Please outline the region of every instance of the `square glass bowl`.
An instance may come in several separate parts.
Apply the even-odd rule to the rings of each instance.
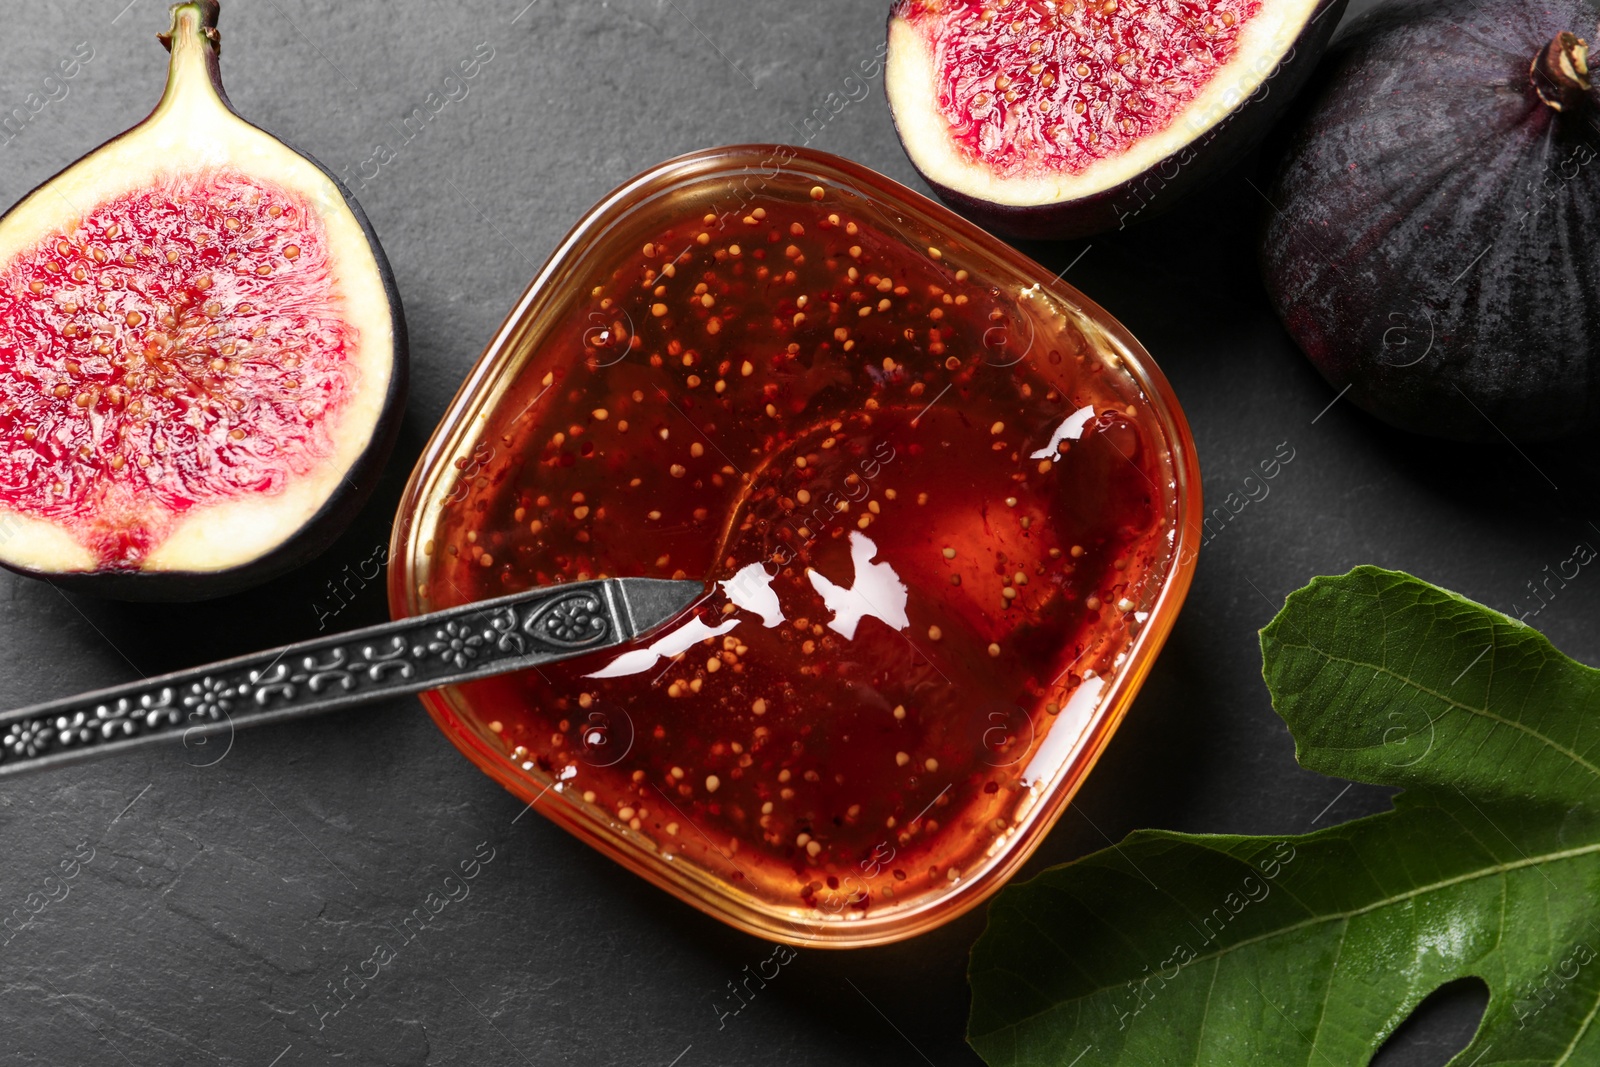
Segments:
[[[416,468],[399,512],[389,570],[396,618],[538,586],[608,576],[703,578],[709,595],[680,619],[633,647],[424,696],[436,724],[476,765],[565,829],[686,902],[742,930],[796,946],[847,947],[891,942],[936,927],[981,902],[1019,868],[1063,811],[1120,722],[1174,621],[1193,575],[1201,501],[1194,444],[1172,389],[1138,342],[1100,308],[1004,243],[901,185],[845,159],[785,146],[737,146],[699,152],[661,164],[616,190],[577,225],[525,293],[464,384]]]

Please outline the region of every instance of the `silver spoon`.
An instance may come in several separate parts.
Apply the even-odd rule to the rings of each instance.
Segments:
[[[702,582],[615,577],[546,587],[300,643],[0,714],[0,777],[82,761],[177,740],[187,744],[245,727],[302,717],[531,668],[628,643],[678,616],[706,592]]]

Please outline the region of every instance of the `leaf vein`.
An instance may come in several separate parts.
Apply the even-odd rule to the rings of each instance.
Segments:
[[[1432,697],[1449,706],[1509,727],[1524,733],[1565,756],[1574,763],[1584,768],[1590,775],[1600,779],[1600,768],[1576,752],[1552,738],[1518,721],[1497,715],[1485,707],[1478,707],[1452,698],[1386,666],[1336,656],[1312,645],[1293,645],[1285,643],[1285,647],[1302,649],[1313,652],[1332,662],[1342,663],[1352,667],[1365,667],[1386,674],[1403,685]]]
[[[1342,921],[1361,916],[1428,894],[1490,877],[1499,877],[1514,871],[1572,859],[1578,859],[1600,853],[1600,842],[1575,848],[1525,857],[1519,861],[1499,863],[1392,895],[1346,911],[1312,917],[1247,938],[1191,960],[1186,966],[1219,959],[1229,954],[1262,942],[1289,935],[1327,923]],[[990,1032],[986,1036],[1014,1030],[1061,1007],[1067,1002],[1061,1001],[1019,1018],[1013,1022]],[[1072,1001],[1080,1002],[1092,996],[1114,989],[1114,984],[1090,990]],[[1193,843],[1206,847],[1201,841]]]

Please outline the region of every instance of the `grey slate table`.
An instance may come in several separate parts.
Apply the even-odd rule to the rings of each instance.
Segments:
[[[409,699],[374,710],[240,735],[229,752],[172,750],[5,784],[0,794],[0,914],[22,904],[66,860],[78,860],[68,893],[19,932],[0,935],[0,1065],[611,1064],[659,1065],[976,1064],[964,1043],[966,951],[983,926],[982,911],[908,944],[844,954],[805,953],[723,1027],[716,1012],[727,983],[771,948],[697,914],[544,822],[466,763]],[[374,556],[413,459],[492,330],[572,221],[614,185],[663,158],[715,143],[805,139],[919,186],[893,135],[879,83],[835,114],[825,101],[881,42],[886,4],[864,0],[224,0],[224,77],[241,112],[350,177],[396,268],[413,335],[414,390],[399,452],[372,504],[348,536],[308,570],[226,603],[183,607],[130,606],[64,597],[47,585],[0,574],[0,706],[21,705],[313,635],[329,582]],[[1252,245],[1262,205],[1253,160],[1172,215],[1113,237],[1026,249],[1121,317],[1172,378],[1198,436],[1208,496],[1220,499],[1286,440],[1296,454],[1264,500],[1250,505],[1206,548],[1185,615],[1120,736],[1031,869],[1101,848],[1136,827],[1291,834],[1384,808],[1387,794],[1302,772],[1261,682],[1255,632],[1307,578],[1369,562],[1411,570],[1505,611],[1579,540],[1595,543],[1593,446],[1460,448],[1407,439],[1337,402],[1278,326],[1255,276]],[[162,84],[161,0],[12,0],[0,40],[0,111],[21,105],[76,48],[94,56],[0,147],[0,200],[9,201],[146,113]],[[1600,662],[1600,578],[1577,580],[1532,620],[1579,660]],[[1388,1065],[1440,1063],[1470,1029],[1478,1002],[1452,995],[1383,1056]],[[397,927],[414,933],[351,1003],[335,1013],[328,989],[358,971]],[[405,923],[463,860],[479,864],[468,892],[423,923]],[[383,593],[372,584],[332,621],[350,627],[384,618]],[[422,131],[406,138],[399,123],[433,91],[451,99]],[[447,87],[446,76],[485,42],[494,52],[472,80]]]

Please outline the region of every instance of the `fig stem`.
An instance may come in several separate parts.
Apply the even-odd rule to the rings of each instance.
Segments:
[[[208,107],[220,106],[224,110],[232,111],[222,84],[220,68],[220,37],[216,25],[220,10],[219,0],[186,0],[171,6],[171,29],[158,37],[170,53],[166,88],[150,121],[176,115],[184,122],[206,121],[201,114]]]
[[[1535,58],[1530,68],[1530,77],[1534,88],[1541,101],[1558,112],[1583,101],[1592,88],[1587,59],[1589,47],[1587,41],[1570,32],[1562,31]]]
[[[220,54],[221,42],[217,25],[220,12],[220,0],[189,0],[189,2],[174,4],[171,9],[172,24],[169,30],[157,35],[159,40],[168,51],[172,52],[174,38],[182,36],[191,27],[210,44],[213,53]]]

